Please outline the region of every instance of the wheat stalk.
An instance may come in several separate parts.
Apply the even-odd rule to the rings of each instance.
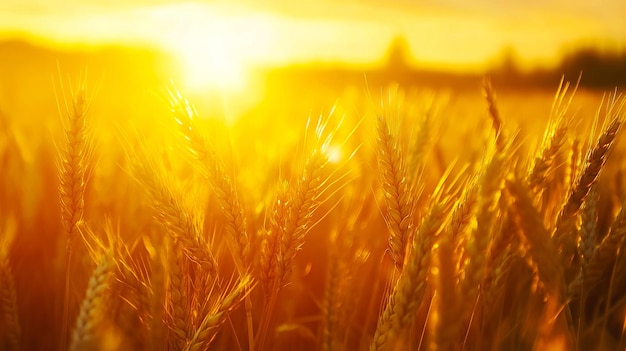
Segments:
[[[431,348],[444,350],[452,348],[457,341],[458,327],[458,305],[459,299],[457,286],[458,282],[458,274],[455,263],[456,260],[453,243],[450,238],[451,233],[447,227],[438,244],[437,254],[438,264],[437,288],[438,303],[437,308],[439,317],[435,327]]]
[[[266,291],[267,304],[265,306],[257,336],[258,344],[263,347],[278,295],[283,286],[289,281],[290,275],[294,267],[294,261],[296,254],[302,247],[306,234],[317,224],[313,218],[316,211],[334,193],[328,190],[338,182],[333,177],[336,171],[325,172],[330,160],[327,151],[332,140],[334,133],[329,133],[325,138],[327,123],[320,118],[315,129],[315,137],[312,150],[306,159],[302,172],[294,184],[283,183],[283,187],[279,191],[277,199],[270,218],[270,230],[264,242],[261,261],[262,277],[268,279],[263,283],[270,289]],[[278,248],[275,246],[278,238]],[[273,253],[278,253],[274,259]]]
[[[61,346],[64,350],[66,346],[69,317],[69,302],[72,254],[72,245],[75,238],[79,233],[79,225],[83,221],[84,207],[84,199],[86,186],[85,182],[87,165],[89,161],[90,143],[86,120],[88,107],[84,90],[80,89],[74,98],[71,110],[67,107],[67,125],[65,129],[65,148],[60,154],[61,162],[59,176],[59,188],[61,216],[66,238],[65,290],[64,295]]]
[[[233,244],[235,252],[234,258],[240,274],[244,274],[251,262],[250,242],[244,211],[240,201],[239,196],[232,180],[224,170],[221,161],[214,150],[199,129],[197,122],[197,114],[192,106],[178,93],[171,93],[171,107],[182,132],[188,144],[189,149],[195,158],[200,161],[202,170],[210,182],[212,190],[218,201],[221,210],[226,220],[225,231]]]
[[[148,328],[150,337],[148,341],[149,350],[157,351],[162,350],[163,346],[167,344],[167,334],[165,328],[165,323],[162,322],[166,320],[164,307],[167,299],[167,275],[165,265],[167,261],[167,257],[163,257],[163,251],[153,250],[149,261],[149,266],[151,270],[149,277],[150,281],[151,298],[147,301],[149,310],[152,317]],[[148,242],[147,246],[151,245],[147,239],[143,239]]]
[[[0,334],[1,340],[7,341],[0,344],[8,346],[8,350],[19,350],[20,346],[21,330],[19,322],[17,306],[16,286],[15,285],[8,260],[4,255],[0,259],[0,306],[2,314],[3,323],[0,324],[3,326],[3,330]]]
[[[322,310],[324,318],[322,336],[322,350],[327,351],[338,350],[340,347],[340,331],[341,300],[342,288],[345,284],[346,274],[344,274],[346,261],[345,263],[346,250],[349,250],[349,246],[344,238],[339,238],[340,235],[346,235],[346,232],[334,231],[330,237],[329,259],[324,297],[322,305]]]
[[[337,330],[339,326],[338,316],[339,314],[339,284],[340,274],[338,254],[335,252],[329,263],[329,268],[323,303],[324,323],[322,341],[322,349],[328,351],[337,350],[338,346]]]

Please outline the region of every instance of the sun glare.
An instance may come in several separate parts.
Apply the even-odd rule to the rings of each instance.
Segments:
[[[340,147],[339,147],[335,145],[329,145],[323,150],[325,153],[327,158],[330,163],[335,164],[339,163],[342,157],[342,153]]]
[[[250,85],[250,74],[251,70],[272,55],[273,34],[270,19],[262,16],[233,16],[228,13],[210,12],[201,7],[179,7],[175,13],[180,20],[169,23],[175,23],[174,27],[168,29],[162,40],[167,48],[177,57],[180,65],[180,73],[183,85],[190,90],[201,91],[209,89],[224,92],[240,92]]]
[[[209,88],[229,91],[234,90],[238,91],[244,88],[246,84],[246,68],[237,52],[229,48],[228,42],[228,38],[222,38],[209,35],[196,39],[191,36],[185,40],[181,41],[176,51],[180,61],[182,78],[185,84],[189,89],[196,90],[201,90]]]

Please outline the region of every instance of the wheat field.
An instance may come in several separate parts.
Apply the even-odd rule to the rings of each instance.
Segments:
[[[97,110],[97,90],[84,84],[60,86],[57,98],[60,118],[33,134],[3,109],[0,118],[0,348],[4,350],[579,350],[623,350],[626,346],[626,257],[621,254],[626,244],[626,167],[621,139],[625,100],[616,91],[579,102],[575,87],[561,81],[549,108],[535,110],[536,116],[510,117],[516,106],[501,109],[494,87],[486,80],[481,94],[472,100],[476,113],[455,112],[455,103],[433,92],[412,93],[392,86],[351,96],[360,106],[352,109],[342,99],[320,112],[294,118],[258,115],[265,124],[242,123],[231,126],[198,113],[192,100],[171,86],[160,94],[162,113],[153,117],[110,121]]]

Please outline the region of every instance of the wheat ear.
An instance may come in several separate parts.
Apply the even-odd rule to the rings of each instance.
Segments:
[[[402,332],[407,329],[413,319],[425,292],[432,247],[446,219],[446,206],[437,202],[429,210],[413,239],[413,249],[408,261],[389,298],[382,315],[379,319],[373,340],[370,346],[370,350],[385,350],[398,340]]]
[[[492,85],[491,80],[486,76],[483,82],[483,90],[485,99],[487,103],[488,111],[496,137],[495,136],[496,145],[497,149],[502,150],[506,147],[507,139],[504,128],[502,128],[502,120],[496,102],[496,95]]]
[[[109,287],[111,274],[113,271],[114,264],[112,258],[108,255],[103,255],[98,265],[91,275],[88,285],[85,297],[82,302],[78,318],[72,334],[70,350],[74,351],[92,349],[98,345],[98,341],[95,339],[98,327],[103,317],[105,305],[105,300],[107,296],[107,290]]]
[[[427,156],[427,152],[433,140],[433,125],[434,119],[430,108],[425,114],[419,124],[417,134],[414,139],[415,141],[411,143],[408,155],[407,166],[406,168],[407,176],[411,185],[410,188],[415,188],[417,184],[419,169]]]
[[[173,239],[180,241],[188,257],[193,261],[197,263],[212,277],[217,277],[217,263],[208,244],[202,235],[200,219],[196,213],[183,204],[183,197],[181,190],[176,187],[177,183],[170,178],[160,162],[154,159],[153,155],[146,152],[143,162],[136,163],[133,172],[139,183],[143,184],[147,192],[151,197],[155,217]]]
[[[530,189],[537,193],[545,187],[548,174],[554,166],[555,160],[560,151],[567,140],[567,135],[570,125],[570,121],[565,116],[571,104],[578,86],[575,87],[568,100],[565,100],[570,84],[562,78],[552,103],[550,114],[550,123],[544,135],[542,143],[541,151],[534,161],[527,179]]]
[[[177,350],[182,350],[189,339],[191,331],[190,326],[190,321],[189,304],[187,294],[186,283],[187,277],[183,265],[183,257],[181,254],[179,245],[174,243],[169,254],[169,272],[168,276],[169,280],[168,288],[169,302],[168,308],[170,316],[169,318],[172,337],[170,341]]]
[[[80,90],[76,96],[72,105],[72,110],[68,112],[67,120],[68,124],[65,130],[65,143],[66,147],[61,156],[61,168],[59,176],[60,184],[59,188],[61,207],[61,215],[66,234],[67,245],[70,246],[73,240],[78,234],[77,224],[83,219],[85,186],[85,174],[88,160],[89,146],[89,140],[87,130],[86,117],[88,108],[84,91]]]
[[[508,151],[496,149],[491,160],[487,165],[480,179],[477,204],[476,223],[476,228],[468,240],[466,248],[466,256],[470,260],[466,263],[465,270],[465,276],[463,282],[463,290],[470,301],[474,301],[485,276],[486,263],[486,259],[489,255],[490,245],[495,233],[495,228],[501,215],[499,212],[498,206],[505,175],[507,171]]]
[[[569,184],[568,182],[569,189],[573,188],[575,182],[581,169],[582,157],[584,156],[581,152],[581,148],[582,148],[580,139],[575,138],[572,143],[571,147],[569,167]]]
[[[626,237],[626,203],[623,203],[620,211],[613,222],[606,237],[605,236],[597,247],[593,246],[588,250],[587,257],[584,261],[586,265],[585,271],[578,274],[569,284],[568,289],[570,295],[577,297],[584,282],[585,290],[592,288],[606,276],[609,275],[616,261],[621,247]]]
[[[284,228],[281,236],[279,256],[277,260],[276,275],[278,282],[281,286],[286,282],[290,273],[293,268],[293,261],[297,252],[301,247],[304,241],[305,234],[309,230],[308,224],[312,222],[312,216],[315,210],[319,205],[319,195],[318,191],[321,184],[320,172],[324,164],[324,159],[319,152],[314,151],[305,168],[304,174],[301,180],[297,185],[292,197]]]
[[[315,138],[313,148],[306,160],[301,174],[295,183],[280,189],[277,201],[270,219],[270,232],[264,245],[265,257],[263,265],[269,265],[271,270],[262,267],[266,272],[264,276],[270,278],[265,284],[269,287],[267,300],[257,336],[259,347],[263,348],[278,293],[288,281],[294,266],[294,261],[296,254],[302,247],[306,235],[315,224],[313,217],[318,208],[333,194],[328,191],[337,182],[333,178],[335,171],[325,172],[329,162],[327,151],[333,136],[332,132],[324,138],[327,123],[320,118],[315,129]],[[277,251],[275,247],[276,235],[279,239]],[[278,252],[275,259],[270,256],[271,252]],[[284,197],[286,201],[281,202]]]
[[[288,215],[289,187],[287,182],[280,183],[276,198],[271,211],[272,214],[269,219],[269,228],[264,230],[264,236],[260,261],[259,275],[261,280],[266,297],[268,297],[277,279],[276,275],[277,273],[276,268],[278,265],[278,260],[280,248],[280,243],[282,234],[285,229],[286,222]]]
[[[390,231],[389,242],[390,251],[397,268],[402,269],[404,263],[407,247],[407,242],[412,235],[413,227],[413,207],[412,200],[407,181],[406,166],[406,162],[400,148],[397,135],[391,132],[388,125],[385,117],[379,117],[377,121],[378,147],[378,161],[387,210],[386,221]]]
[[[438,244],[439,276],[438,280],[439,320],[435,330],[434,341],[437,349],[446,350],[453,346],[457,337],[460,326],[459,311],[459,292],[458,285],[460,281],[460,272],[462,268],[464,252],[465,234],[474,215],[478,202],[476,178],[472,178],[457,203],[452,214],[450,222],[442,233],[440,242]]]
[[[250,291],[250,287],[252,283],[250,276],[242,276],[237,285],[230,293],[220,300],[218,305],[210,312],[205,316],[188,343],[184,350],[189,351],[195,351],[206,350],[217,334],[222,324],[224,323],[231,312],[238,307],[245,298],[246,294]]]
[[[152,284],[144,274],[138,273],[139,269],[136,264],[129,255],[116,255],[115,261],[117,267],[115,274],[117,281],[121,288],[129,289],[132,300],[127,302],[135,312],[142,328],[142,333],[138,333],[137,339],[142,338],[143,344],[149,349],[153,349],[151,344],[160,340],[153,329],[155,316],[151,305],[156,297],[152,288]],[[134,330],[130,333],[137,333]],[[151,275],[156,277],[156,274]]]
[[[512,211],[509,210],[502,213],[500,223],[496,226],[494,236],[489,251],[489,255],[487,259],[481,291],[481,302],[484,309],[483,320],[487,320],[494,316],[499,312],[495,304],[499,302],[498,298],[506,291],[506,287],[502,283],[505,279],[508,272],[513,254],[519,241],[515,238],[516,232],[520,230],[514,220]],[[510,202],[506,193],[503,192],[500,203],[500,208],[510,208]]]
[[[582,259],[581,266],[583,273],[587,270],[589,262],[596,248],[596,241],[598,229],[598,205],[599,197],[597,184],[594,184],[591,188],[583,206],[582,217],[582,224],[580,232],[579,249],[579,255]]]
[[[199,160],[203,170],[209,181],[226,221],[225,232],[234,244],[235,252],[234,259],[240,274],[245,274],[251,261],[250,243],[244,210],[233,182],[223,168],[221,161],[205,137],[200,131],[197,124],[197,114],[189,102],[177,93],[171,93],[171,104],[172,110],[193,156]]]
[[[530,173],[527,179],[530,189],[536,193],[540,191],[545,185],[548,173],[554,165],[555,158],[565,143],[569,127],[568,123],[565,122],[565,119],[562,119],[557,122],[555,127],[549,127],[546,132],[540,154],[535,160]]]
[[[609,151],[615,140],[622,123],[621,119],[614,118],[600,136],[594,148],[588,156],[582,173],[578,176],[577,180],[568,197],[557,219],[555,230],[553,236],[558,246],[562,251],[562,256],[566,262],[570,262],[576,252],[575,229],[575,220],[586,197],[591,187],[596,181],[600,171],[604,165]]]
[[[281,235],[279,256],[277,260],[276,275],[281,287],[286,283],[293,268],[293,262],[297,253],[303,245],[306,234],[310,231],[313,224],[313,215],[324,201],[328,189],[331,185],[331,174],[327,174],[325,169],[328,163],[328,158],[324,151],[331,139],[329,138],[322,142],[322,135],[324,128],[323,124],[318,124],[316,135],[318,142],[307,159],[301,176],[291,194],[287,214]],[[276,218],[277,223],[281,223],[282,219]]]
[[[530,190],[520,181],[506,181],[506,187],[512,198],[515,206],[514,208],[516,224],[522,229],[523,239],[528,243],[530,254],[540,279],[551,295],[559,299],[563,299],[565,290],[565,281],[563,267],[559,259],[559,255],[557,249],[553,244],[549,232],[545,226],[540,214],[532,202]]]
[[[251,267],[250,239],[246,222],[245,212],[241,204],[235,184],[222,166],[222,162],[210,144],[199,130],[197,123],[197,113],[185,98],[178,94],[169,94],[173,97],[171,106],[192,154],[199,160],[206,175],[226,221],[225,229],[227,240],[235,253],[232,256],[240,276],[246,274]],[[246,297],[246,311],[248,318],[248,330],[249,348],[254,350],[254,338],[251,299]]]

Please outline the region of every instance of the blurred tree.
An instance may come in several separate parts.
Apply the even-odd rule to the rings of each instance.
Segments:
[[[407,40],[404,36],[396,36],[391,42],[387,50],[385,58],[388,67],[393,71],[405,71],[409,69],[411,60],[410,47]]]
[[[504,74],[509,76],[513,75],[515,76],[520,73],[519,62],[519,55],[515,48],[511,46],[505,46],[501,52],[500,57],[500,66],[499,71]]]
[[[626,86],[626,53],[617,51],[601,51],[596,48],[592,48],[588,47],[579,49],[565,56],[557,69],[563,74],[570,79],[576,76],[582,72],[582,85],[596,88],[605,87]]]

